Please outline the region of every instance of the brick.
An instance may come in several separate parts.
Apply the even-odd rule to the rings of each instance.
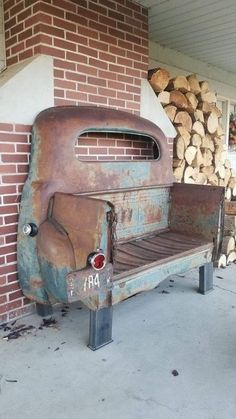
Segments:
[[[10,29],[15,26],[17,22],[16,23],[16,18],[14,15],[14,17],[6,22],[5,23],[5,30],[6,32],[9,28]]]
[[[120,99],[129,100],[133,100],[133,95],[132,93],[124,92],[117,92],[117,98]]]
[[[107,70],[108,68],[108,63],[104,61],[101,61],[97,59],[91,58],[89,58],[89,65],[90,65],[96,68],[96,69],[100,69]]]
[[[105,138],[107,139],[100,139],[98,140],[98,144],[99,146],[114,147],[116,144],[116,140],[109,139]]]
[[[61,99],[57,99],[57,97],[54,101],[54,105],[57,106],[63,106],[76,105],[76,102],[72,100]]]
[[[30,153],[31,147],[31,145],[29,144],[16,144],[16,152],[21,152]]]
[[[28,160],[28,156],[24,154],[6,154],[2,155],[2,160],[4,163],[8,163],[17,162],[15,163],[22,162],[27,162]]]
[[[67,31],[76,32],[76,24],[68,21],[69,20],[65,20],[54,17],[53,20],[53,25],[58,27],[61,28],[65,29]]]
[[[89,39],[89,47],[93,48],[97,50],[104,51],[108,51],[108,44],[103,42],[98,41],[93,39]]]
[[[74,99],[74,100],[86,102],[88,101],[88,97],[87,93],[81,92],[69,91],[67,92],[66,93],[66,98],[70,99]]]
[[[20,290],[13,292],[9,294],[9,301],[13,301],[18,299],[24,296],[23,295],[23,294],[21,290]]]
[[[33,35],[32,28],[29,28],[24,31],[20,33],[19,33],[18,37],[18,41],[22,41],[32,36]]]
[[[15,225],[7,225],[9,226],[4,226],[0,227],[0,234],[3,235],[11,234],[12,233],[16,233],[17,231],[17,226]]]
[[[88,148],[84,147],[76,147],[75,153],[78,155],[88,155]]]
[[[4,196],[3,199],[3,204],[9,204],[16,203],[20,202],[20,196],[18,195],[7,195],[9,196]]]
[[[60,89],[54,89],[54,97],[59,97],[64,98],[64,92],[65,94],[64,90]]]
[[[125,38],[125,34],[123,32],[113,28],[108,28],[108,32],[110,35],[122,40],[126,39]]]
[[[118,40],[115,36],[111,36],[106,34],[100,33],[100,40],[104,42],[106,42],[109,44],[107,45],[112,45],[116,46],[118,42]]]
[[[48,55],[59,58],[64,59],[65,57],[65,52],[64,50],[60,50],[52,47],[41,45],[40,48],[41,53],[47,55]]]
[[[19,53],[19,58],[20,60],[24,60],[33,56],[33,49],[28,49],[26,50],[20,54]]]
[[[42,4],[41,11],[45,13],[47,13],[53,16],[56,16],[60,18],[64,18],[65,17],[65,13],[63,9],[60,9],[51,5],[47,4],[46,4],[43,2]]]
[[[54,59],[54,67],[65,69],[66,69],[74,71],[76,70],[76,64],[71,62],[59,60],[60,59]]]
[[[12,185],[10,185],[4,186],[0,185],[0,194],[4,195],[5,194],[15,194],[16,192],[16,186]]]
[[[62,0],[53,0],[54,7],[55,6],[56,6],[63,9],[64,10],[70,11],[74,13],[76,13],[76,5],[67,0],[68,1]]]
[[[129,50],[133,50],[133,44],[130,42],[129,42],[122,40],[119,39],[118,42],[118,46],[121,48]]]
[[[21,132],[25,132],[30,133],[32,128],[32,126],[30,125],[16,124],[15,127],[15,131]]]
[[[98,88],[98,94],[102,96],[112,97],[116,97],[117,93],[116,91],[112,89],[102,88]]]
[[[115,28],[116,28],[117,24],[117,22],[111,18],[108,17],[103,15],[100,15],[99,18],[99,23]]]
[[[92,103],[99,104],[97,103],[102,104],[107,104],[107,102],[108,98],[104,97],[101,97],[93,95],[89,95],[89,102]]]
[[[1,153],[8,152],[15,152],[15,145],[13,144],[2,143],[1,145],[0,143],[0,151]]]
[[[99,14],[103,16],[107,15],[108,11],[107,8],[96,4],[95,3],[90,1],[89,4],[89,10],[92,10]]]
[[[6,60],[7,62],[7,66],[10,66],[15,64],[18,63],[18,58],[19,57],[16,56],[12,57]]]
[[[17,206],[15,205],[4,205],[0,207],[0,214],[4,215],[5,214],[13,214],[17,213]]]
[[[0,165],[0,174],[11,174],[16,173],[16,165],[9,165],[5,164],[7,165]],[[4,156],[3,154],[2,158]]]
[[[96,86],[94,86],[87,84],[81,84],[79,87],[79,91],[92,94],[97,94],[98,90]]]
[[[125,148],[133,146],[132,145],[132,144],[131,140],[117,140],[117,146],[120,147],[125,147]]]
[[[126,84],[125,86],[125,84],[120,82],[112,81],[109,80],[108,83],[108,88],[116,90],[119,90],[124,91],[125,89]]]
[[[95,148],[90,148],[89,150],[89,154],[92,155],[96,155],[107,154],[107,148],[97,147],[93,147]]]
[[[88,63],[88,60],[87,55],[82,55],[81,53],[67,52],[66,53],[66,58],[67,60],[76,62],[86,64]]]
[[[88,45],[88,38],[75,33],[67,32],[66,33],[66,39],[69,41],[73,42],[77,44],[77,49],[79,50],[80,43],[82,45]]]
[[[17,172],[22,174],[25,173],[23,174],[28,174],[29,170],[29,165],[27,164],[18,164],[17,167]]]
[[[38,31],[44,33],[60,38],[64,38],[65,37],[65,33],[63,29],[61,29],[51,26],[41,23],[37,26]],[[36,30],[36,26],[33,28]],[[38,32],[34,32],[36,33]]]
[[[125,68],[122,66],[117,65],[113,64],[109,64],[109,69],[111,72],[115,72],[117,74],[121,73],[120,74],[125,72]]]
[[[124,155],[125,153],[124,154],[124,150],[125,149],[116,147],[114,148],[109,148],[109,154],[114,155]]]
[[[0,131],[11,131],[13,130],[13,126],[12,124],[4,123],[0,123]]]
[[[8,48],[15,44],[17,41],[17,37],[16,35],[8,39],[6,39],[6,48]]]
[[[96,22],[98,19],[98,14],[90,9],[91,8],[86,7],[86,8],[78,6],[77,11],[78,14],[80,18],[82,17],[87,19],[92,20]]]
[[[85,73],[84,74],[97,77],[98,73],[98,69],[90,66],[88,65],[78,64],[77,71],[81,73]]]
[[[11,29],[10,34],[11,32],[11,36],[15,36],[14,35],[18,34],[24,30],[24,27],[23,23],[20,23],[16,25]]]
[[[65,89],[76,90],[76,83],[72,81],[63,80],[59,79],[55,79],[55,80],[54,84],[56,88]]]
[[[63,70],[56,69],[54,69],[53,74],[55,78],[62,78],[63,80],[65,73]]]
[[[6,295],[2,295],[1,297],[0,295],[0,305],[1,305],[7,302],[7,298]]]
[[[17,273],[10,273],[12,274],[8,274],[7,277],[7,281],[9,284],[13,282],[16,282],[18,278],[17,277]]]
[[[133,9],[131,9],[122,5],[118,4],[117,5],[117,11],[121,13],[126,17],[128,16],[132,16],[133,14]]]
[[[108,105],[112,107],[125,108],[125,101],[111,98],[109,98]]]
[[[74,44],[74,43],[59,39],[55,38],[54,41],[54,46],[60,48],[67,50],[74,51],[76,51],[76,44]]]
[[[18,214],[13,214],[15,215],[5,216],[4,219],[6,225],[9,224],[17,223],[18,221]]]
[[[32,10],[31,12],[31,8],[28,8],[22,11],[22,12],[17,14],[17,22],[19,22],[24,21],[27,17],[31,16]]]
[[[13,184],[17,183],[15,184],[21,183],[25,183],[26,179],[26,175],[6,175],[2,177],[2,182],[5,183]]]
[[[16,243],[17,239],[17,235],[11,235],[6,237],[6,243],[8,244],[12,243]],[[7,263],[12,263],[17,261],[17,256],[14,252],[14,254],[8,255],[6,257]]]
[[[109,45],[109,52],[115,55],[116,56],[123,56],[123,58],[126,54],[126,51],[122,48],[117,47],[113,45]]]
[[[2,267],[1,268],[1,272],[3,275],[6,274],[10,274],[14,272],[17,272],[17,264],[12,264],[10,265],[6,265]],[[15,244],[14,246],[16,246]]]
[[[101,86],[105,87],[107,83],[105,82],[107,81],[100,78],[94,77],[88,77],[88,84],[91,85]]]
[[[74,22],[74,23],[82,25],[87,26],[87,18],[81,14],[79,13],[75,13],[77,14],[66,12],[66,20],[70,22]]]
[[[116,9],[116,1],[106,0],[99,0],[99,4],[103,5],[111,9]]]
[[[78,32],[79,34],[84,36],[88,38],[98,39],[99,35],[97,31],[93,30],[93,28],[90,28],[92,29],[86,27],[80,26],[78,28]]]
[[[67,80],[78,81],[76,82],[86,83],[86,77],[87,76],[83,75],[73,72],[67,72],[65,73],[65,77]],[[93,83],[90,83],[88,80],[88,84],[91,84]]]
[[[107,62],[116,63],[117,57],[115,55],[109,54],[105,52],[99,52],[99,59]]]
[[[125,15],[122,13],[117,12],[112,10],[108,10],[108,16],[113,19],[115,20],[113,21],[119,21],[124,22],[125,18]]]

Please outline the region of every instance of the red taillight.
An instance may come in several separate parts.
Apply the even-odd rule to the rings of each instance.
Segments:
[[[88,258],[88,261],[92,267],[96,270],[100,270],[104,268],[106,263],[106,259],[104,254],[100,252],[95,252],[91,254],[90,254]]]

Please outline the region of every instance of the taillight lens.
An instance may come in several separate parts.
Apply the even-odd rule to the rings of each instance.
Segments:
[[[91,266],[96,270],[100,270],[104,268],[106,263],[106,259],[104,254],[101,252],[95,252],[91,254],[90,254],[88,258],[88,261]]]

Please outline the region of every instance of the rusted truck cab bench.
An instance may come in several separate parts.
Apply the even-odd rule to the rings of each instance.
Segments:
[[[48,314],[52,303],[60,302],[68,303],[80,300],[90,309],[90,322],[89,345],[90,349],[96,349],[112,341],[112,306],[117,303],[139,292],[152,289],[170,275],[182,273],[199,266],[199,292],[204,294],[213,288],[213,273],[212,262],[217,254],[221,239],[221,222],[224,194],[224,188],[174,183],[171,160],[169,154],[167,140],[161,130],[151,122],[134,115],[110,109],[90,107],[59,107],[46,110],[39,114],[34,123],[30,172],[22,196],[18,236],[18,265],[20,284],[25,295],[37,302],[38,312],[44,315]],[[76,159],[74,152],[75,143],[81,134],[93,131],[135,134],[152,139],[158,151],[157,160],[137,161],[87,162]]]

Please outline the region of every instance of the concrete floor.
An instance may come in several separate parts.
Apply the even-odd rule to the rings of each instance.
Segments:
[[[38,329],[41,319],[35,315],[18,320],[17,324],[35,325],[36,329],[32,333],[14,340],[7,341],[1,339],[7,332],[0,331],[0,419],[7,419],[187,419],[236,419],[236,264],[223,269],[217,269],[214,274],[215,291],[205,296],[197,294],[198,276],[196,270],[184,276],[172,276],[173,283],[168,279],[157,289],[147,293],[140,294],[114,307],[113,343],[93,353],[86,346],[88,331],[88,310],[77,303],[71,307],[66,317],[62,317],[61,308],[56,308],[55,317],[58,322],[57,328],[48,328]],[[172,376],[172,370],[178,370],[179,376]],[[160,293],[164,289],[170,293]]]

